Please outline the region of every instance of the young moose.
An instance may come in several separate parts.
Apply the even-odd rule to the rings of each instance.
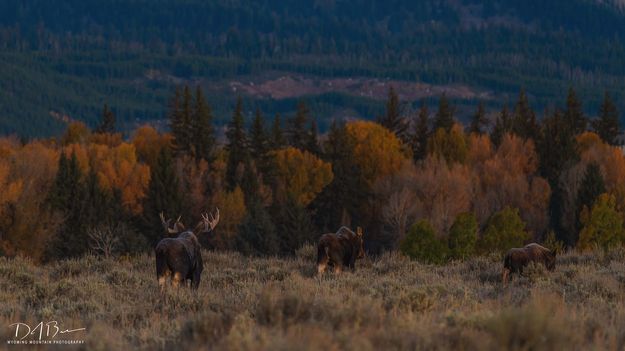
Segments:
[[[531,262],[542,263],[549,271],[553,271],[555,268],[556,254],[555,250],[550,250],[536,243],[531,243],[522,248],[513,248],[508,251],[504,259],[504,267],[502,277],[503,285],[506,286],[508,282],[510,273],[515,273],[522,274],[525,267]]]
[[[328,233],[321,236],[318,245],[318,255],[317,262],[318,274],[324,273],[328,265],[333,266],[335,273],[340,273],[344,266],[351,268],[354,272],[356,259],[364,258],[363,237],[362,228],[358,227],[356,233],[345,227],[341,227],[336,234]]]
[[[169,235],[177,234],[177,237],[162,239],[157,245],[155,249],[157,278],[161,291],[164,289],[167,279],[171,277],[173,286],[178,287],[182,282],[185,286],[187,280],[191,280],[191,287],[196,290],[199,285],[203,264],[201,254],[201,247],[195,233],[204,233],[213,231],[219,221],[219,209],[216,209],[216,216],[205,214],[202,215],[202,220],[199,222],[194,230],[185,230],[184,225],[180,221],[180,216],[170,228],[171,219],[165,220],[162,212],[160,215],[163,226]]]

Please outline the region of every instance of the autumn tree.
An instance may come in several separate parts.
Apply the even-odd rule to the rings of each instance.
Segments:
[[[226,185],[229,190],[233,190],[240,182],[240,178],[237,174],[239,170],[245,163],[249,155],[248,152],[248,145],[247,136],[245,132],[244,123],[242,99],[239,97],[236,104],[232,119],[229,124],[226,132],[227,142],[226,148],[228,153],[226,176]]]
[[[466,139],[461,125],[455,124],[451,129],[447,130],[440,128],[432,135],[428,141],[428,153],[436,157],[446,160],[449,164],[458,163],[464,163],[468,153],[468,149]]]
[[[400,103],[399,98],[393,86],[390,86],[388,92],[388,97],[386,103],[385,115],[378,116],[377,121],[378,123],[394,133],[401,140],[408,141],[408,132],[409,122],[402,114],[402,107]]]
[[[487,119],[484,104],[481,100],[475,112],[472,116],[470,125],[469,130],[470,133],[480,134],[485,133],[489,125],[489,120]]]
[[[219,225],[215,228],[215,232],[209,238],[209,243],[213,248],[223,250],[232,250],[236,248],[236,244],[239,227],[246,215],[246,209],[244,195],[240,187],[236,187],[233,191],[220,191],[216,193],[212,201],[216,207],[220,209],[220,220]]]
[[[68,126],[65,132],[61,138],[61,145],[66,146],[72,144],[80,144],[84,143],[88,141],[91,133],[88,127],[82,122],[71,122]]]
[[[593,130],[607,143],[612,145],[616,145],[617,141],[616,139],[620,132],[619,117],[616,106],[608,92],[605,92],[602,104],[601,104],[598,118],[592,121]]]
[[[307,206],[325,186],[331,182],[333,177],[332,168],[330,164],[307,152],[291,147],[274,151],[274,156],[279,187],[277,195],[283,201],[291,197],[295,202],[303,206]]]
[[[593,206],[591,211],[585,211],[582,213],[581,220],[583,227],[580,233],[578,247],[582,249],[591,249],[595,247],[599,247],[606,251],[612,248],[622,246],[625,242],[625,231],[623,227],[623,215],[616,210],[616,201],[613,195],[605,194],[601,194]]]
[[[440,97],[438,109],[435,115],[434,120],[434,130],[441,128],[448,131],[453,127],[454,123],[454,107],[450,105],[446,94],[444,94]]]
[[[135,148],[138,160],[145,163],[151,167],[154,167],[160,153],[163,148],[170,148],[172,139],[171,134],[161,134],[154,128],[148,125],[144,125],[137,129],[134,134],[131,141]]]

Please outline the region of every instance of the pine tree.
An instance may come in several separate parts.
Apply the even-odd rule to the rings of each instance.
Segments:
[[[215,139],[213,125],[212,126],[213,120],[211,109],[204,97],[200,86],[197,85],[195,97],[193,115],[190,133],[192,136],[190,141],[193,145],[192,151],[197,161],[203,159],[210,163],[214,158]]]
[[[363,204],[367,202],[371,194],[371,190],[362,176],[360,168],[353,159],[352,152],[353,145],[345,126],[333,121],[329,131],[327,140],[324,144],[324,159],[331,163],[334,176],[332,182],[322,190],[310,206],[316,212],[315,221],[318,228],[325,230],[335,230],[341,225],[349,225],[350,220],[357,216]]]
[[[537,141],[537,152],[539,156],[539,168],[541,176],[545,178],[549,183],[552,191],[549,207],[550,217],[550,225],[556,234],[556,238],[569,246],[575,245],[575,234],[566,231],[562,224],[562,217],[564,212],[565,190],[561,186],[559,181],[560,175],[578,159],[577,145],[571,124],[567,121],[559,110],[555,110],[553,114],[543,120],[540,137]]]
[[[399,98],[392,85],[388,90],[388,95],[385,114],[377,118],[377,122],[394,133],[401,140],[405,142],[408,140],[408,128],[409,126],[408,121],[402,114]]]
[[[231,191],[238,185],[237,172],[239,165],[244,165],[248,157],[248,152],[247,137],[245,132],[242,99],[239,97],[237,101],[231,122],[229,123],[226,135],[228,141],[226,147],[228,154],[226,174],[226,179],[225,179],[228,190]]]
[[[429,114],[428,109],[426,104],[422,101],[419,111],[417,115],[417,119],[414,124],[414,131],[412,139],[412,143],[413,159],[415,163],[420,160],[424,160],[427,155],[427,147],[428,139],[430,135],[429,126]]]
[[[75,154],[73,153],[68,160],[64,154],[59,160],[59,167],[54,185],[50,191],[49,200],[53,209],[61,213],[65,219],[60,229],[56,238],[49,249],[48,256],[55,258],[62,258],[79,256],[88,250],[88,243],[86,230],[87,226],[84,216],[83,206],[85,205],[85,187],[82,174]]]
[[[270,146],[272,150],[277,150],[285,147],[287,143],[282,129],[281,120],[280,114],[276,114],[272,125]]]
[[[606,192],[606,189],[603,176],[600,168],[598,164],[594,162],[592,162],[587,165],[584,176],[581,183],[577,195],[576,203],[577,229],[580,230],[581,228],[580,213],[584,210],[588,212],[592,209],[596,199],[602,194]]]
[[[245,162],[245,164],[240,185],[242,192],[243,190],[246,205],[250,206],[249,205],[256,201],[260,201],[259,192],[260,188],[259,177],[258,172],[252,161],[248,158]]]
[[[440,128],[444,129],[448,132],[452,127],[454,123],[454,108],[450,104],[445,94],[443,94],[439,101],[439,107],[434,119],[434,131]]]
[[[310,129],[307,140],[305,150],[315,155],[319,156],[321,152],[319,145],[318,136],[318,131],[316,119],[315,121],[314,118],[311,122]]]
[[[104,104],[100,125],[96,128],[95,133],[109,133],[111,134],[116,132],[116,126],[115,128],[116,120],[115,115],[110,110],[107,104]]]
[[[239,229],[239,234],[236,239],[236,245],[238,250],[246,255],[263,256],[277,255],[279,251],[279,244],[275,226],[272,221],[266,209],[257,201],[249,205],[247,213]]]
[[[471,134],[472,133],[479,134],[483,134],[488,127],[489,122],[485,114],[485,109],[484,105],[482,101],[480,101],[477,108],[476,112],[473,114],[469,130]]]
[[[603,101],[600,107],[598,119],[592,121],[593,128],[600,137],[606,142],[612,145],[616,145],[618,136],[620,131],[619,120],[617,109],[610,95],[606,90]]]
[[[509,110],[507,105],[505,105],[497,118],[493,129],[491,133],[491,141],[495,146],[499,146],[502,141],[504,136],[508,133],[510,133],[512,129],[512,125],[513,121],[510,115]]]
[[[289,144],[294,147],[304,150],[306,146],[308,131],[306,127],[310,118],[310,112],[306,104],[302,101],[300,101],[297,106],[297,110],[296,114],[289,122]]]
[[[258,162],[260,160],[264,157],[268,151],[269,147],[269,141],[267,137],[264,122],[260,109],[257,108],[253,122],[250,131],[250,154],[253,159]]]
[[[276,219],[276,227],[278,235],[278,240],[280,244],[280,252],[284,255],[292,255],[301,247],[306,243],[313,242],[316,238],[317,233],[310,217],[310,211],[300,205],[290,197],[284,203],[279,205],[278,212]]]
[[[585,131],[587,126],[587,120],[583,113],[583,109],[581,101],[577,97],[576,93],[572,87],[570,87],[568,93],[566,103],[566,108],[564,112],[564,120],[568,124],[575,135],[577,135]]]
[[[180,88],[176,88],[174,95],[170,103],[170,109],[169,113],[170,127],[173,137],[172,143],[175,154],[178,155],[190,154],[192,147],[191,143],[192,139],[191,130],[192,132],[192,108],[191,103],[192,99],[190,91],[188,86],[185,86],[182,92]]]
[[[169,148],[163,147],[160,152],[155,166],[150,171],[150,181],[146,198],[144,204],[143,218],[146,229],[147,237],[154,245],[166,234],[162,226],[159,215],[162,211],[168,219],[180,215],[182,210],[182,204],[183,200],[180,191],[180,184],[174,168],[174,161]]]
[[[521,89],[517,103],[515,107],[512,125],[512,132],[522,138],[536,140],[540,132],[540,128],[537,121],[536,116],[529,103],[528,97],[523,89]]]

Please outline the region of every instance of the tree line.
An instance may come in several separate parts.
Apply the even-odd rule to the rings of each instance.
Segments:
[[[148,251],[165,235],[158,215],[162,212],[169,218],[182,216],[182,223],[194,223],[204,211],[219,206],[222,220],[214,233],[200,238],[203,247],[218,250],[236,250],[248,255],[292,255],[306,242],[314,242],[322,232],[332,232],[342,225],[364,227],[366,247],[371,253],[398,249],[412,257],[431,263],[502,250],[533,240],[564,248],[608,248],[625,243],[623,216],[625,208],[625,158],[618,144],[619,127],[618,112],[610,95],[606,93],[596,119],[589,120],[575,91],[571,88],[562,107],[547,109],[539,119],[523,89],[513,107],[503,106],[500,111],[487,111],[483,104],[477,105],[470,124],[465,128],[455,120],[455,106],[442,94],[436,111],[430,112],[426,104],[412,112],[391,87],[384,112],[374,121],[334,121],[325,135],[319,135],[316,120],[303,100],[292,116],[266,118],[259,108],[250,114],[239,97],[225,131],[225,143],[219,143],[213,112],[201,88],[185,86],[174,90],[168,105],[169,132],[161,132],[147,125],[137,129],[128,141],[117,132],[114,110],[104,105],[99,125],[92,130],[80,122],[70,123],[62,137],[22,142],[13,138],[0,138],[0,253],[7,255],[25,254],[42,261],[78,256],[91,251],[109,255]]]

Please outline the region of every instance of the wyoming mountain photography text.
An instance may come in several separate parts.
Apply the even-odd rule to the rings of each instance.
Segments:
[[[625,0],[0,0],[0,350],[180,350],[293,351],[462,350],[478,351],[625,350]]]

